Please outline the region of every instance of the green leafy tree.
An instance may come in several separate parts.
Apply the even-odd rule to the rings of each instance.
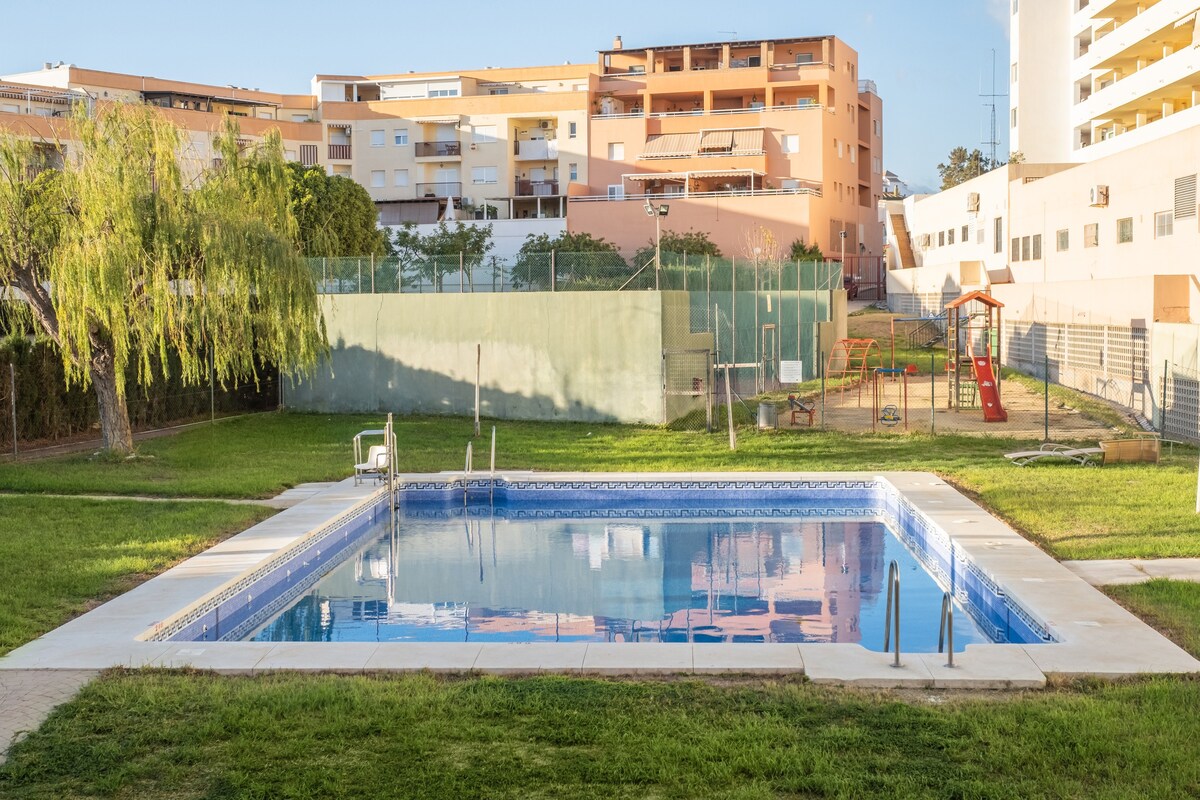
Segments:
[[[456,220],[451,226],[442,220],[430,233],[422,235],[418,232],[416,224],[411,222],[405,223],[394,233],[391,244],[392,251],[398,257],[408,273],[419,279],[431,282],[440,290],[444,276],[449,272],[458,273],[460,266],[458,257],[462,254],[462,270],[474,270],[483,264],[488,254],[494,247],[492,240],[492,225],[468,225]]]
[[[711,240],[705,231],[690,231],[683,233],[672,231],[663,231],[660,238],[661,253],[663,253],[664,264],[670,263],[670,258],[674,256],[682,258],[686,253],[689,263],[694,256],[722,257],[722,253],[719,247]],[[633,261],[638,268],[653,260],[656,254],[655,242],[651,240],[635,254]]]
[[[300,251],[306,256],[359,256],[382,255],[387,252],[387,233],[376,226],[377,210],[366,189],[356,182],[343,176],[330,176],[319,166],[307,167],[294,162],[286,164],[290,181],[291,210],[297,221]]]
[[[0,134],[0,286],[20,291],[26,302],[20,313],[54,342],[63,360],[67,384],[91,385],[96,392],[104,447],[121,455],[133,452],[133,442],[126,397],[127,366],[143,387],[173,362],[185,386],[207,382],[210,364],[220,383],[256,380],[258,358],[272,361],[288,376],[309,371],[328,347],[313,281],[296,247],[297,226],[290,208],[289,183],[280,136],[274,131],[252,147],[239,148],[237,127],[229,120],[212,142],[219,158],[198,177],[186,172],[178,156],[186,139],[179,128],[149,106],[103,105],[90,117],[80,105],[71,121],[78,149],[58,172],[45,171],[32,142]]]
[[[528,235],[518,252],[511,279],[515,288],[549,289],[551,285],[551,261],[553,252],[555,279],[557,283],[586,282],[602,285],[626,278],[630,273],[629,266],[613,243],[585,232],[565,231],[554,237],[544,234]]]
[[[824,255],[822,250],[818,243],[806,244],[803,238],[798,238],[792,242],[789,248],[789,259],[793,261],[824,261]]]
[[[942,181],[941,189],[946,190],[985,173],[991,170],[996,165],[978,149],[968,152],[966,148],[961,146],[951,149],[947,163],[939,163],[937,168]]]

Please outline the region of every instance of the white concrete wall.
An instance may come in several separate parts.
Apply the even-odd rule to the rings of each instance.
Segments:
[[[477,226],[491,225],[493,249],[488,255],[502,261],[509,261],[515,258],[517,253],[529,235],[546,235],[553,238],[566,231],[566,218],[546,218],[542,219],[461,220],[464,225]],[[435,231],[437,223],[416,225],[416,232],[423,236]],[[402,226],[383,226],[393,234]]]

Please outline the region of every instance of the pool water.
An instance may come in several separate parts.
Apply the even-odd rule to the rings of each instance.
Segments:
[[[902,646],[908,652],[936,652],[942,589],[887,526],[875,520],[778,519],[766,510],[760,520],[740,510],[737,519],[687,518],[686,511],[674,519],[614,518],[399,518],[394,527],[386,518],[363,534],[362,541],[294,603],[251,637],[256,641],[416,642],[830,642],[859,644],[871,650],[883,650],[887,567],[893,559],[900,565]],[[955,649],[991,640],[965,612],[955,608]]]

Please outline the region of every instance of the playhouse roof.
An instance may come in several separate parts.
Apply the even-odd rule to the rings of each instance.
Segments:
[[[978,301],[988,306],[995,308],[1002,308],[1004,304],[985,292],[978,290],[974,290],[946,304],[945,309],[951,309],[958,308],[972,301]]]

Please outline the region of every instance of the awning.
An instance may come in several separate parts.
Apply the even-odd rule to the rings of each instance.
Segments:
[[[727,170],[711,170],[693,171],[689,173],[691,177],[708,178],[731,177],[762,177],[765,173],[760,172],[750,169],[729,169]]]
[[[419,117],[413,118],[414,122],[422,124],[459,124],[461,121],[461,115],[452,115],[454,116],[430,117]]]
[[[733,131],[733,138],[732,155],[758,155],[763,153],[763,129],[749,129]]]
[[[645,149],[640,157],[644,159],[653,158],[675,158],[693,156],[696,152],[701,134],[695,133],[688,134],[664,134],[648,141]]]
[[[700,152],[726,152],[730,150],[733,145],[734,139],[734,131],[730,130],[719,130],[713,131],[703,132],[699,148]]]
[[[661,180],[674,180],[681,181],[687,178],[688,173],[682,172],[664,172],[662,173],[645,173],[627,174],[623,175],[623,179],[635,182],[651,182]]]

